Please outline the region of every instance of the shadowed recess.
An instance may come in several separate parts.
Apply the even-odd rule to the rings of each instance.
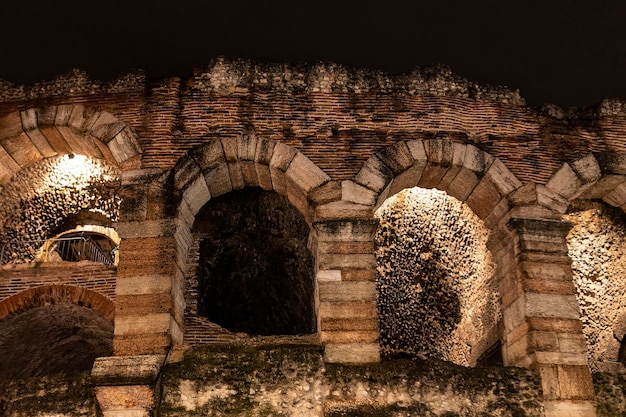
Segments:
[[[12,379],[33,377],[59,373],[74,374],[91,369],[95,358],[112,355],[113,326],[111,322],[89,308],[70,304],[51,304],[46,306],[34,308],[8,317],[0,321],[0,379]]]
[[[314,260],[307,246],[309,227],[300,213],[290,205],[286,198],[274,192],[268,192],[255,188],[248,188],[241,191],[229,193],[207,203],[196,217],[194,231],[202,235],[198,273],[198,312],[231,331],[250,333],[254,335],[285,335],[308,334],[315,332],[314,293]]]

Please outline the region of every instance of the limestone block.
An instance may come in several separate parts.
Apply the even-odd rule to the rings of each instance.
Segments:
[[[82,127],[85,117],[85,107],[82,105],[73,105],[72,108],[71,114],[68,121],[68,125],[80,130]]]
[[[411,140],[406,142],[411,155],[414,161],[414,165],[418,165],[425,166],[428,162],[428,156],[426,152],[426,149],[422,140]]]
[[[529,317],[552,317],[559,318],[580,319],[578,303],[575,295],[550,294],[538,293],[526,293],[525,297],[526,299],[525,305],[526,313]]]
[[[528,336],[529,344],[529,348],[530,352],[540,351],[544,351],[559,352],[559,341],[556,332],[551,332],[531,331]]]
[[[24,131],[27,132],[38,128],[37,112],[35,108],[31,108],[20,112],[21,126]],[[2,135],[5,136],[14,136],[12,135]],[[15,133],[19,133],[16,130]],[[9,122],[10,120],[6,120]]]
[[[484,175],[494,184],[494,185],[501,195],[505,196],[510,194],[521,187],[522,187],[522,183],[509,170],[499,159],[494,159]]]
[[[191,211],[187,203],[183,200],[182,200],[177,208],[177,212],[176,217],[177,221],[183,222],[185,227],[190,228],[193,224],[195,220],[195,215]],[[183,227],[183,224],[180,225]]]
[[[319,313],[320,319],[345,319],[350,320],[358,318],[377,318],[376,302],[373,300],[368,301],[331,302],[320,302]]]
[[[533,219],[533,218],[557,220],[561,218],[560,213],[546,207],[539,205],[533,205],[529,206],[520,206],[514,207],[510,210],[508,218],[522,218]]]
[[[264,190],[269,191],[273,190],[273,187],[271,177],[270,169],[268,165],[257,163],[255,162],[254,164],[256,172],[256,177],[258,181],[259,187]]]
[[[147,182],[152,182],[156,178],[163,175],[169,175],[159,168],[143,168],[145,169],[128,170],[121,173],[121,185],[144,184]]]
[[[167,275],[154,275],[140,276],[124,277],[118,277],[115,291],[116,297],[124,296],[146,294],[155,294],[164,293],[169,294],[172,286],[171,277]]]
[[[350,242],[342,241],[338,242],[328,241],[318,242],[318,253],[320,254],[324,253],[343,254],[354,254],[358,253],[365,254],[369,254],[374,253],[374,241],[364,241]]]
[[[393,179],[380,195],[377,202],[376,207],[379,207],[388,198],[407,188],[412,188],[417,186],[424,170],[425,164],[416,164],[411,167]]]
[[[384,149],[382,152],[378,152],[376,155],[386,166],[390,168],[394,175],[394,176],[400,174],[413,165],[414,160],[406,143],[407,142],[401,141]]]
[[[309,222],[310,220],[311,214],[309,210],[309,203],[305,193],[304,194],[303,190],[288,177],[286,177],[287,193],[287,197],[292,206],[294,207],[304,216],[306,221]]]
[[[433,188],[437,188],[448,171],[451,167],[451,165],[439,165],[428,163],[424,168],[424,169],[417,185],[422,188],[430,189]]]
[[[13,175],[16,172],[20,170],[20,167],[0,145],[0,181],[5,184]]]
[[[284,172],[276,168],[270,167],[270,172],[273,190],[282,195],[287,195],[287,181]]]
[[[503,313],[504,325],[506,329],[514,329],[521,325],[525,321],[527,314],[525,297],[523,296],[518,298],[507,307],[503,309]]]
[[[152,313],[154,314],[139,315],[117,316],[115,319],[115,326],[114,335],[116,336],[146,334],[153,334],[166,333],[169,331],[172,320],[172,318],[169,313]]]
[[[221,140],[212,140],[190,152],[192,158],[198,165],[203,172],[206,173],[215,169],[219,166],[223,165],[226,160]]]
[[[114,137],[118,134],[125,128],[126,128],[126,124],[120,121],[115,120],[114,122],[94,126],[90,132],[92,136],[97,138],[106,143],[107,143]],[[107,112],[102,114],[108,114]]]
[[[572,198],[578,191],[583,184],[583,183],[576,173],[568,163],[564,163],[562,167],[553,175],[546,185],[546,187],[555,192],[566,199]]]
[[[227,163],[221,163],[209,171],[206,171],[204,175],[207,186],[210,194],[213,198],[227,193],[233,190],[229,171]]]
[[[182,158],[179,163],[174,173],[174,186],[176,190],[180,190],[184,189],[187,185],[197,178],[201,173],[200,168],[196,162],[193,158]]]
[[[582,322],[578,319],[555,318],[533,317],[529,317],[528,320],[529,325],[532,329],[544,331],[553,331],[559,333],[573,333],[580,334],[582,331]]]
[[[23,132],[22,119],[21,112],[10,112],[10,113],[0,118],[0,138],[12,137]],[[36,119],[35,122],[35,126],[32,128],[36,128]]]
[[[358,204],[347,201],[336,201],[317,206],[315,210],[315,219],[318,221],[330,219],[340,219],[344,218],[359,219],[369,219],[373,217],[372,206]]]
[[[583,334],[565,333],[558,333],[559,350],[564,353],[568,353],[586,355],[587,351],[586,341]]]
[[[626,204],[626,183],[622,183],[617,186],[611,191],[606,195],[604,196],[603,200],[609,204],[615,207],[620,207]]]
[[[325,351],[324,358],[327,363],[343,363],[347,364],[354,363],[365,363],[380,362],[380,353],[378,343],[365,343],[343,344],[336,343],[338,344],[327,344],[325,347]]]
[[[573,282],[561,281],[557,280],[535,279],[525,279],[523,281],[524,289],[527,291],[537,293],[544,293],[563,294],[567,295],[571,294],[575,294],[576,291]]]
[[[432,164],[450,167],[452,165],[453,157],[453,142],[448,139],[432,139],[424,141],[424,145],[427,157],[431,165]]]
[[[47,141],[50,147],[58,154],[81,153],[85,152],[80,143],[85,141],[84,137],[72,140],[72,144],[68,143],[64,135],[55,127],[45,127],[41,129],[30,131],[29,135],[35,137],[39,134],[43,137],[35,140],[42,142]],[[117,163],[117,161],[111,155],[110,150],[106,153],[111,156],[112,159],[106,161]],[[102,146],[106,148],[106,144]],[[66,135],[69,137],[72,135]]]
[[[50,143],[48,139],[41,130],[37,129],[26,132],[30,140],[40,153],[45,157],[51,157],[57,155],[57,152],[53,148]]]
[[[325,344],[332,344],[347,343],[351,344],[360,343],[376,343],[378,340],[378,331],[374,330],[339,331],[326,331],[322,330],[320,333],[320,341]]]
[[[165,356],[172,344],[172,339],[167,333],[162,333],[121,335],[115,335],[113,342],[114,355],[118,356],[135,355],[161,355]]]
[[[229,174],[232,187],[233,190],[240,190],[244,188],[246,184],[245,183],[241,166],[241,164],[237,163],[231,163],[227,163],[228,169]]]
[[[188,205],[190,209],[194,215],[198,213],[201,208],[211,199],[211,195],[208,187],[205,180],[204,176],[199,176],[191,183],[183,193],[183,198]]]
[[[553,400],[544,400],[545,417],[596,417],[596,408],[595,401],[575,401]]]
[[[111,153],[118,162],[123,162],[141,153],[140,148],[133,133],[127,128],[125,128],[108,142],[107,145]]]
[[[275,145],[271,160],[270,161],[270,167],[275,168],[281,171],[285,172],[289,167],[297,153],[298,153],[296,149],[279,142]]]
[[[500,202],[502,197],[491,181],[484,177],[473,190],[465,202],[479,218],[484,219],[491,213]]]
[[[453,151],[451,167],[442,178],[440,183],[438,186],[440,189],[445,190],[449,193],[448,189],[450,185],[454,180],[463,168],[463,164],[465,157],[466,145],[454,143],[452,145],[452,153]]]
[[[298,153],[293,159],[293,160],[286,171],[286,176],[294,182],[301,189],[306,193],[330,180],[330,177],[321,170],[309,159],[301,153]]]
[[[58,105],[57,108],[54,125],[59,126],[67,126],[69,122],[73,107],[72,105]]]
[[[236,163],[239,161],[238,142],[237,138],[221,138],[220,141],[222,145],[224,156],[227,162],[232,163]]]
[[[260,185],[255,164],[253,161],[240,161],[239,166],[240,164],[242,175],[243,181],[246,186],[254,187],[258,187]]]
[[[308,199],[315,205],[319,205],[342,200],[342,185],[336,181],[329,181],[318,187],[314,189],[308,193]]]
[[[588,154],[588,155],[575,161],[571,163],[573,169],[581,180],[583,184],[594,183],[599,180],[602,174],[601,169],[597,160],[592,154]]]
[[[146,385],[126,385],[124,386],[99,386],[95,388],[96,397],[104,415],[124,417],[128,417],[151,416],[150,410],[155,407],[155,401],[153,389]]]
[[[572,272],[570,265],[568,264],[548,263],[524,261],[520,263],[520,269],[525,276],[531,279],[554,280],[570,281],[573,279]]]
[[[372,206],[376,203],[377,194],[373,191],[368,188],[349,180],[346,180],[341,182],[341,199],[345,201],[363,205],[367,205]]]
[[[376,155],[369,158],[357,174],[354,179],[355,182],[368,188],[378,194],[382,191],[393,178],[393,173],[390,168],[385,165]]]
[[[604,176],[595,183],[581,194],[579,198],[586,199],[603,199],[616,188],[626,182],[626,176],[622,175],[615,175],[609,174]]]
[[[318,257],[318,264],[320,269],[342,269],[346,268],[353,269],[369,269],[376,268],[376,261],[374,253],[370,254],[320,254]]]
[[[54,125],[57,110],[57,106],[45,106],[47,107],[36,108],[35,110],[37,114],[37,122],[39,126],[50,126]]]
[[[504,347],[503,351],[505,363],[505,366],[520,366],[519,363],[523,361],[529,357],[528,335],[523,335],[511,343],[507,341]]]
[[[626,155],[620,153],[612,152],[608,152],[600,155],[603,171],[611,174],[626,175]]]
[[[254,158],[254,161],[261,165],[269,166],[270,162],[272,158],[274,149],[276,142],[269,139],[257,138],[257,145]]]
[[[368,330],[378,332],[378,319],[375,317],[364,318],[363,316],[358,318],[343,319],[329,318],[321,318],[319,329],[321,331],[348,331],[361,330],[359,331]]]
[[[376,284],[372,281],[327,281],[327,282],[318,282],[319,294],[319,299],[321,302],[328,301],[365,301],[376,300]]]
[[[318,241],[353,241],[355,242],[372,241],[379,221],[371,219],[334,219],[319,221],[314,224],[318,237]]]
[[[537,196],[537,200],[538,204],[562,214],[566,212],[569,205],[569,201],[568,200],[547,187],[540,185],[536,185]]]
[[[568,253],[568,247],[566,242],[563,237],[533,234],[520,233],[520,246],[523,251],[533,251],[551,253],[561,253],[565,254]]]
[[[94,384],[99,386],[108,385],[149,385],[156,382],[164,358],[156,355],[140,355],[138,356],[122,356],[104,357],[96,358],[92,370],[91,374]]]
[[[93,134],[101,128],[101,127],[114,124],[119,123],[119,120],[109,112],[103,111],[105,112],[94,112],[90,122],[91,124],[87,126],[82,125],[87,128],[91,131],[91,134],[106,142],[106,141],[103,137]]]
[[[30,165],[44,158],[37,148],[26,134],[22,132],[22,134],[12,137],[4,139],[0,142],[2,146],[15,162],[17,162],[20,166],[25,167]]]
[[[316,274],[316,278],[319,283],[324,282],[341,281],[341,270],[318,270]]]
[[[376,279],[376,270],[374,269],[369,270],[359,269],[342,269],[341,272],[341,279],[344,281],[359,281],[366,280],[370,281]]]
[[[256,135],[252,134],[250,135],[242,135],[237,138],[238,154],[238,159],[241,161],[254,161],[256,152],[257,143],[257,139]]]
[[[498,204],[494,208],[488,216],[483,219],[484,224],[487,229],[492,229],[507,217],[507,215],[510,211],[509,201],[505,198],[502,198]]]

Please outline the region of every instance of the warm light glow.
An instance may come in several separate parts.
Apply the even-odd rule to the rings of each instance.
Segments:
[[[58,158],[53,170],[50,172],[45,181],[45,186],[52,187],[72,187],[78,189],[83,189],[96,180],[100,181],[109,179],[103,178],[102,165],[96,161],[83,155],[73,154],[67,154]]]

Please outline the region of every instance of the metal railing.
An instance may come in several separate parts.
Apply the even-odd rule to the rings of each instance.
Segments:
[[[15,241],[4,244],[0,253],[0,264],[10,263],[11,246],[18,245],[22,247],[27,246],[33,247],[36,252],[35,259],[43,262],[56,261],[63,261],[76,262],[85,260],[102,263],[108,265],[114,265],[118,246],[116,246],[109,252],[103,250],[88,234],[82,233],[77,235],[46,240]]]

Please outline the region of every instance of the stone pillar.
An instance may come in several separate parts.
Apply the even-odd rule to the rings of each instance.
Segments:
[[[170,218],[163,220],[149,220],[120,223],[117,228],[122,238],[119,253],[120,257],[116,290],[116,310],[113,346],[115,356],[140,355],[165,355],[172,343],[182,343],[182,313],[178,314],[175,306],[176,296],[178,286],[174,284],[177,271],[176,263],[177,255],[177,242],[174,236],[175,224]]]
[[[370,218],[335,218],[314,222],[317,239],[316,274],[319,295],[318,322],[318,330],[321,342],[325,345],[325,358],[327,362],[348,363],[359,363],[376,362],[380,360],[378,340],[379,335],[377,318],[375,278],[376,274],[376,262],[374,254],[373,237],[378,222]]]
[[[581,323],[566,240],[570,226],[555,216],[551,218],[511,218],[507,224],[494,230],[490,243],[490,250],[498,262],[497,273],[501,280],[502,308],[505,326],[504,343],[504,360],[506,366],[530,367],[537,370],[541,378],[547,417],[560,417],[595,416],[595,396],[590,370],[587,364],[586,346]]]

